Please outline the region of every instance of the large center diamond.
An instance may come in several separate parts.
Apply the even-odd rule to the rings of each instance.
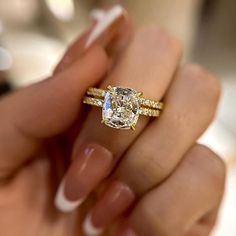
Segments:
[[[135,90],[127,88],[116,87],[112,87],[106,92],[104,101],[102,117],[105,124],[113,128],[126,129],[134,128],[137,122],[139,115],[139,110],[140,106],[139,97],[138,93]]]

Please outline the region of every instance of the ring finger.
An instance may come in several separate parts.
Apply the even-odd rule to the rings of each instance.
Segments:
[[[59,199],[64,199],[56,205],[62,210],[68,211],[66,206],[71,205],[70,210],[75,209],[89,193],[96,184],[108,174],[116,162],[137,137],[148,123],[149,119],[145,117],[141,117],[135,131],[123,131],[109,128],[101,124],[101,111],[95,108],[90,112],[76,141],[72,155],[73,162],[77,167],[77,172],[73,170],[69,170],[70,178],[65,178],[59,192]],[[158,100],[162,98],[171,80],[179,62],[181,53],[180,47],[178,42],[166,33],[161,30],[154,28],[150,28],[141,30],[137,33],[125,52],[122,58],[112,72],[101,86],[103,88],[110,84],[133,88],[138,91],[142,91],[148,98]],[[97,147],[96,151],[92,148],[94,155],[90,155],[91,153],[84,143],[91,143],[91,142],[99,144],[102,148]],[[94,164],[96,158],[104,159],[96,169],[96,176],[89,174],[94,171]],[[104,148],[109,150],[108,158],[104,158]],[[113,160],[110,162],[110,153],[113,153]],[[81,169],[86,165],[86,173]],[[79,174],[83,171],[83,177]],[[84,147],[83,151],[80,147]]]

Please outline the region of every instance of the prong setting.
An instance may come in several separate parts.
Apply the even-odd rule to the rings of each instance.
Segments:
[[[83,103],[94,106],[102,107],[102,119],[101,123],[114,128],[121,129],[134,130],[138,120],[139,115],[143,115],[151,117],[158,117],[163,109],[163,104],[162,102],[150,99],[145,99],[142,92],[138,92],[130,88],[114,87],[108,85],[106,90],[99,88],[95,88],[91,87],[87,89],[86,95],[83,100]]]
[[[140,97],[143,97],[143,92],[139,92],[136,94]]]
[[[102,118],[103,118],[105,124],[111,127],[121,129],[134,129],[135,126],[138,120],[139,114],[140,105],[139,96],[137,92],[135,90],[127,88],[115,87],[108,86],[107,89],[108,89],[105,96],[104,101],[103,110],[103,114]]]
[[[131,130],[135,131],[135,126],[133,126],[135,125],[131,126]]]
[[[107,88],[108,91],[113,92],[114,91],[112,86],[110,85],[108,85]]]

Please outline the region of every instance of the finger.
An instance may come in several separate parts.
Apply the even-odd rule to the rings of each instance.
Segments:
[[[108,78],[104,82],[100,87],[105,87],[109,84],[113,84],[125,87],[132,87],[138,91],[143,91],[146,96],[155,99],[161,99],[166,89],[179,62],[180,54],[180,48],[178,42],[166,33],[156,28],[150,28],[148,29],[140,30],[133,39],[123,56],[122,59]],[[101,119],[101,111],[95,108],[91,110],[91,111],[80,134],[77,139],[74,149],[74,153],[79,146],[79,145],[85,141],[96,141],[112,151],[117,160],[122,154],[144,128],[149,120],[145,117],[141,117],[138,126],[134,132],[112,129],[105,126],[100,123]],[[148,80],[148,84],[144,82]]]
[[[122,59],[120,62],[111,74],[100,87],[105,87],[109,84],[113,84],[125,87],[132,87],[138,91],[143,91],[146,96],[155,99],[161,99],[166,89],[179,62],[180,54],[180,48],[178,42],[166,33],[156,28],[150,28],[141,30],[137,33],[124,54]],[[74,150],[78,147],[81,142],[93,140],[98,142],[111,150],[118,158],[119,154],[125,151],[127,147],[141,131],[147,123],[148,119],[142,119],[139,124],[135,132],[127,132],[109,128],[101,124],[101,113],[98,109],[94,108],[90,113],[85,123],[84,128],[81,132],[76,143]],[[148,84],[143,82],[148,81]]]
[[[178,43],[167,34],[157,29],[147,29],[139,32],[129,46],[122,59],[120,62],[106,81],[106,84],[111,83],[131,87],[135,86],[138,91],[143,87],[145,93],[149,91],[150,97],[157,98],[161,98],[165,91],[178,63],[180,54],[180,49]],[[113,153],[113,165],[119,158],[126,149],[133,141],[147,124],[148,119],[143,119],[140,123],[135,132],[126,132],[113,129],[103,126],[100,122],[100,112],[96,109],[92,109],[86,120],[73,149],[72,158],[76,155],[77,151],[84,142],[95,142],[109,150]],[[144,85],[144,80],[150,81]],[[142,60],[140,57],[140,52],[142,55]],[[143,60],[145,61],[145,65],[143,65]],[[101,168],[99,165],[97,168]]]
[[[124,8],[119,5],[116,5],[106,11],[102,10],[99,11],[103,13],[102,17],[98,18],[88,30],[77,40],[71,45],[55,69],[54,73],[57,73],[69,67],[76,60],[83,55],[83,54],[89,47],[95,43],[100,45],[105,48],[116,38],[116,43],[109,46],[112,48],[119,48],[120,51],[122,46],[129,41],[130,33],[132,31],[131,24],[128,22],[130,21]]]
[[[125,219],[118,227],[118,228],[115,233],[114,236],[138,236],[137,234],[132,228],[129,223],[127,219]]]
[[[76,61],[71,67],[49,79],[14,93],[6,97],[0,101],[0,113],[2,114],[0,118],[0,173],[2,178],[25,161],[37,148],[43,138],[54,136],[63,131],[70,126],[77,116],[81,105],[81,100],[87,87],[97,83],[106,72],[107,68],[107,58],[106,54],[102,48],[98,46],[94,46],[81,58]]]
[[[165,98],[165,108],[159,119],[151,122],[126,152],[118,166],[114,177],[119,180],[125,186],[137,197],[142,195],[160,183],[168,176],[172,173],[190,147],[194,145],[195,141],[205,130],[213,118],[216,109],[219,93],[217,80],[198,67],[190,65],[183,67],[177,74],[168,91]],[[117,216],[112,213],[104,215],[108,219],[102,223],[112,223]],[[115,209],[118,204],[116,201],[112,206],[103,206],[103,210],[96,214],[98,219],[108,207]],[[130,205],[119,206],[119,214],[125,212]],[[95,205],[99,205],[103,201],[101,196]],[[99,223],[99,227],[105,227],[108,225]],[[122,199],[127,196],[121,196]],[[109,188],[105,191],[109,192]],[[128,202],[131,204],[134,202]],[[97,223],[95,218],[95,224]]]
[[[110,167],[112,163],[112,154],[106,149],[97,144],[93,143],[84,144],[77,153],[69,169],[63,179],[61,183],[55,199],[55,206],[59,209],[64,212],[69,212],[73,210],[80,205],[87,196],[91,191],[91,190],[97,186],[97,184],[105,178],[109,172]]]
[[[220,86],[217,79],[204,69],[196,65],[186,65],[178,72],[165,97],[165,108],[159,119],[153,121],[136,141],[128,151],[119,166],[117,171],[117,175],[121,180],[127,184],[138,194],[143,194],[162,181],[171,173],[181,160],[183,156],[187,151],[195,142],[206,129],[214,117],[219,99],[220,91]]]
[[[191,236],[195,235],[202,236],[208,236],[214,227],[217,221],[218,209],[214,211],[212,211],[201,218],[201,220],[194,225],[187,234],[183,235],[186,236]],[[121,219],[123,220],[119,220],[119,223],[116,225],[115,236],[138,236],[137,234],[131,226],[127,217],[127,215],[126,218]],[[89,228],[91,228],[91,225],[89,225]]]
[[[225,179],[225,166],[222,160],[215,154],[207,148],[196,144],[185,156],[183,161],[171,176],[159,186],[143,197],[131,214],[130,218],[130,222],[135,231],[141,236],[158,235],[166,235],[185,236],[197,224],[201,224],[205,216],[218,208],[223,195]],[[204,235],[205,230],[203,233],[198,235]]]
[[[100,198],[100,199],[95,205],[86,217],[83,226],[83,230],[86,235],[100,235],[103,231],[105,227],[103,226],[107,226],[115,220],[124,212],[124,209],[127,210],[133,202],[135,198],[135,196],[131,189],[126,185],[118,181],[112,181],[110,185],[108,185],[106,189]],[[103,214],[105,209],[106,214]]]
[[[124,8],[123,9],[120,5],[116,5],[106,11],[101,9],[91,12],[91,16],[93,19],[93,23],[92,27],[88,30],[76,41],[71,45],[65,54],[61,61],[55,69],[54,74],[59,72],[67,68],[71,65],[87,51],[90,46],[88,45],[98,44],[105,48],[109,58],[109,65],[108,71],[117,59],[117,57],[129,41],[132,33],[132,27],[128,16]],[[61,142],[66,143],[70,149],[81,127],[82,122],[85,118],[86,112],[85,112],[84,116],[82,115],[76,120],[74,125],[70,127],[67,131]],[[54,140],[50,146],[59,146],[54,142],[57,142],[54,138]],[[100,17],[97,17],[98,13]]]

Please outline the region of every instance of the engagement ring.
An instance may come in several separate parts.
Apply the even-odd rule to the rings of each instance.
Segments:
[[[143,115],[151,117],[159,117],[160,113],[163,108],[163,103],[159,101],[147,99],[144,98],[142,92],[138,92],[133,89],[129,88],[116,87],[108,86],[106,90],[95,88],[89,88],[87,91],[87,96],[84,97],[83,103],[88,104],[93,106],[102,107],[102,123],[110,127],[118,129],[132,129],[134,130],[138,120],[139,115]]]

